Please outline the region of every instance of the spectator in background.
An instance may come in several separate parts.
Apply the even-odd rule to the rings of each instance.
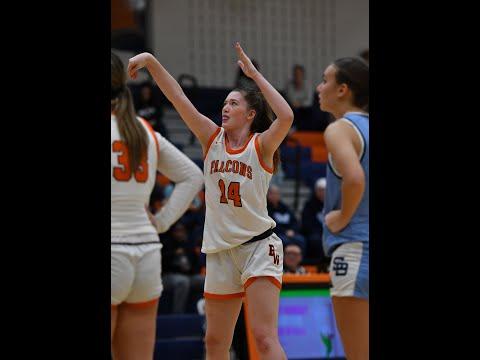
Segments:
[[[200,272],[199,258],[193,243],[189,241],[187,229],[181,221],[177,221],[161,240],[163,245],[162,250],[162,279],[165,290],[173,292],[173,304],[172,313],[184,313],[185,311],[190,292],[195,292],[202,293],[204,284],[205,277]]]
[[[305,82],[305,70],[303,66],[299,65],[295,65],[293,68],[293,79],[287,84],[286,93],[287,100],[288,100],[294,110],[300,108],[308,107],[311,106],[311,95],[312,89],[307,88]]]
[[[295,65],[293,68],[293,78],[288,82],[285,93],[286,93],[286,98],[293,110],[294,114],[294,125],[297,130],[312,130],[312,125],[311,112],[312,99],[311,95],[313,90],[307,87],[305,81],[305,70],[303,66],[299,65]]]
[[[285,273],[302,274],[306,274],[306,271],[304,267],[299,264],[302,262],[302,254],[301,250],[299,246],[294,244],[289,244],[284,249],[284,268],[283,272]]]
[[[326,184],[326,178],[320,178],[315,182],[314,191],[310,199],[306,203],[302,212],[302,234],[306,237],[307,247],[307,253],[309,258],[317,258],[322,261],[325,257],[322,244],[323,226],[324,221],[322,212],[323,210]]]
[[[290,244],[297,244],[301,249],[303,253],[305,253],[306,247],[306,242],[304,237],[299,232],[299,227],[298,222],[293,212],[288,207],[288,206],[281,201],[280,189],[275,185],[271,185],[267,194],[267,208],[269,216],[275,220],[276,226],[274,229],[275,234],[282,240],[284,247]]]
[[[163,110],[160,104],[158,104],[154,101],[153,96],[152,88],[151,84],[147,82],[143,84],[140,90],[138,102],[136,107],[138,116],[142,117],[149,121],[152,126],[154,130],[158,132],[166,138],[169,139],[168,132],[163,122]]]

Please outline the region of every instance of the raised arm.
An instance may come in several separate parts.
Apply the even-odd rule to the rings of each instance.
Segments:
[[[276,120],[272,124],[269,129],[263,132],[259,137],[262,154],[266,158],[272,159],[274,153],[280,145],[288,133],[293,122],[293,112],[285,99],[281,95],[263,76],[255,67],[247,56],[238,42],[234,45],[239,59],[238,64],[247,77],[251,78],[257,85],[265,98],[267,102],[276,116]]]
[[[167,71],[153,55],[148,53],[142,53],[135,56],[129,60],[128,69],[129,76],[134,80],[137,76],[137,71],[144,67],[148,70],[156,83],[167,98],[172,104],[190,129],[198,139],[204,150],[204,152],[210,138],[218,127],[213,121],[200,113],[186,96],[178,83]]]

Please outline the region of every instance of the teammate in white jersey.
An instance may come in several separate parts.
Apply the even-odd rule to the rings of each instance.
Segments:
[[[286,136],[293,122],[293,113],[287,102],[281,96],[257,70],[237,42],[235,46],[239,59],[238,64],[247,77],[251,78],[256,85],[255,89],[238,89],[229,93],[222,108],[222,127],[218,127],[215,123],[198,112],[185,95],[176,81],[151,54],[143,53],[130,59],[128,70],[131,77],[135,78],[139,69],[146,67],[160,88],[201,143],[205,155],[204,170],[206,193],[206,217],[202,252],[207,253],[207,261],[205,291],[207,326],[205,342],[208,360],[222,360],[227,359],[243,296],[247,296],[248,306],[247,314],[261,359],[287,359],[278,339],[278,323],[279,295],[282,277],[283,249],[281,241],[272,230],[276,223],[268,216],[266,198],[268,187],[272,174],[279,165],[278,148]],[[274,122],[270,116],[270,108],[277,117]]]
[[[114,359],[153,359],[157,303],[162,290],[161,275],[160,245],[158,234],[165,231],[185,212],[202,185],[201,171],[196,165],[158,133],[155,133],[146,121],[135,116],[131,94],[126,85],[126,72],[120,59],[112,52],[111,57],[111,162],[112,169],[111,190],[111,330],[112,355]],[[155,183],[157,169],[178,184],[168,202],[154,217],[145,210]]]

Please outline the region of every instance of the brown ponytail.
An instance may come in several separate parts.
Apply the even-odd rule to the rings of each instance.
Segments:
[[[146,156],[148,145],[148,136],[144,127],[136,117],[132,97],[130,90],[126,85],[126,73],[122,62],[119,57],[112,52],[111,55],[111,111],[115,114],[117,121],[121,139],[125,144],[128,150],[128,157],[132,174],[138,169],[142,159]]]

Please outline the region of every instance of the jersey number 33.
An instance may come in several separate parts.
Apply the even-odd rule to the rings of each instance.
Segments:
[[[112,152],[119,153],[118,158],[118,162],[119,166],[113,168],[113,176],[117,181],[126,182],[130,181],[132,176],[132,172],[130,166],[128,153],[128,149],[125,144],[121,141],[116,140],[112,144]],[[135,180],[139,183],[145,183],[148,179],[148,166],[146,157],[144,157],[141,162],[139,168],[133,173]]]

